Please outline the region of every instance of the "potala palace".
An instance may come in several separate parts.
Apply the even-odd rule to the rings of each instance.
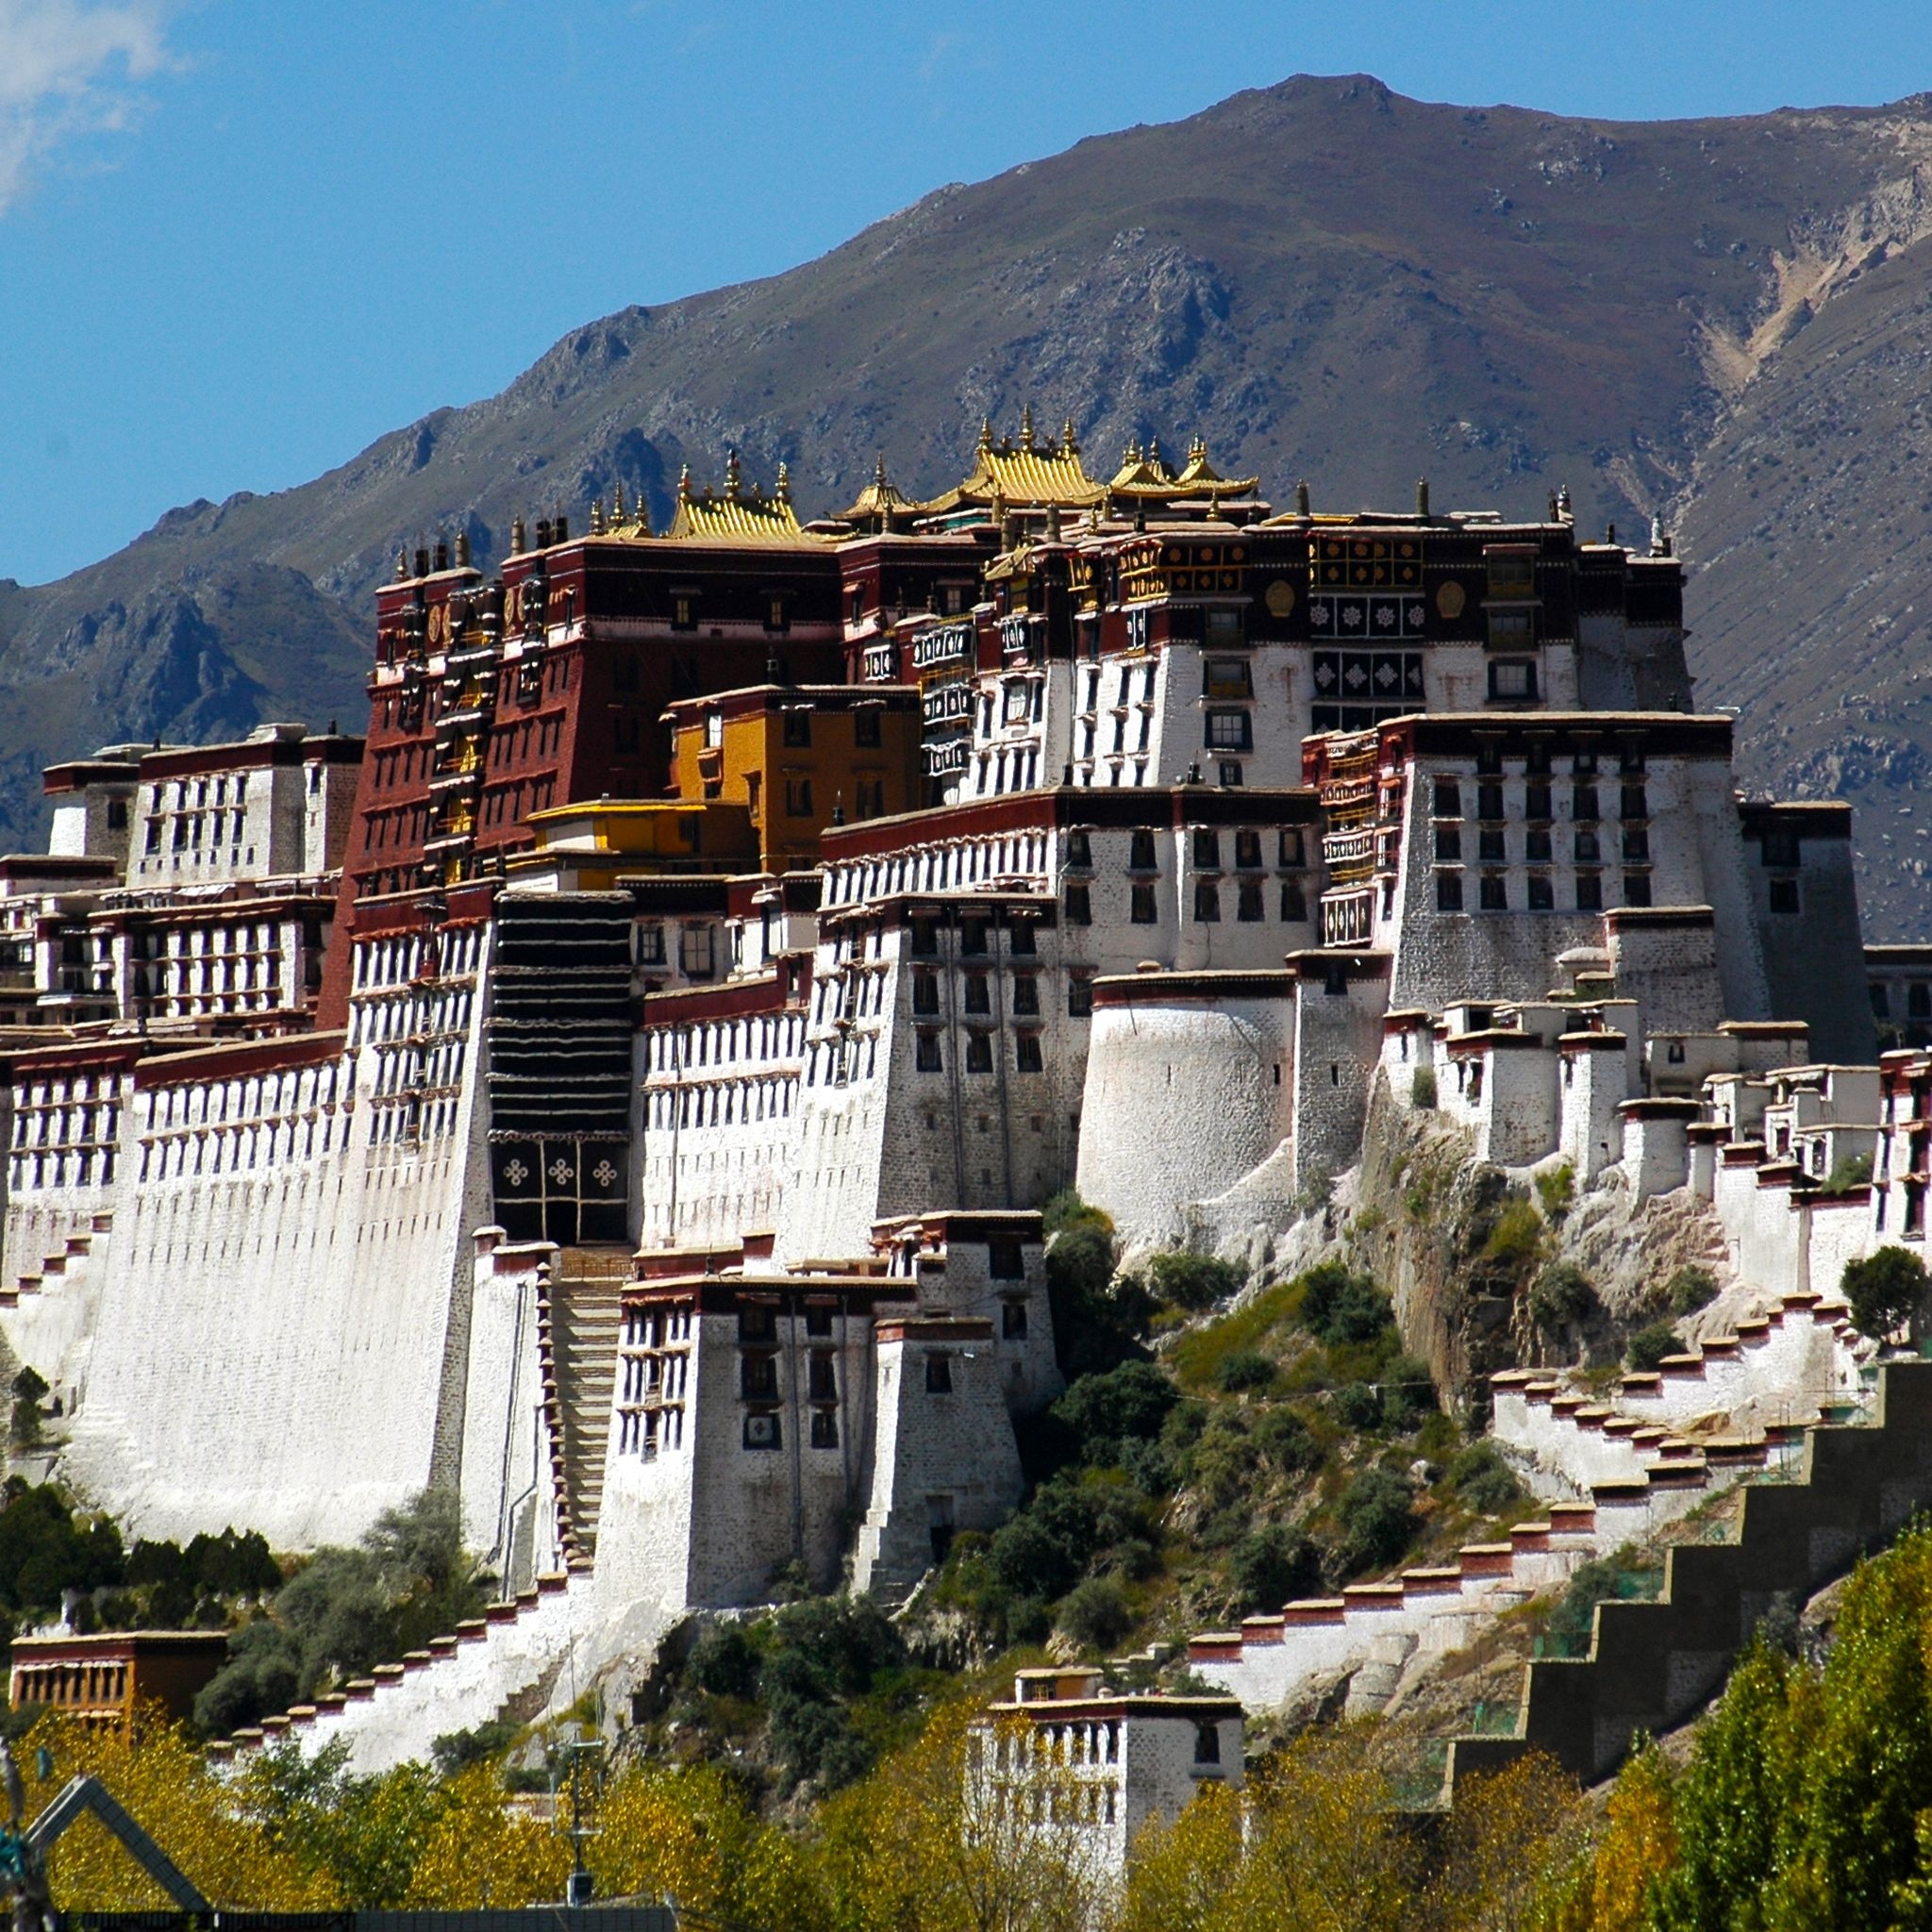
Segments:
[[[1588,539],[1560,497],[1541,521],[1438,511],[1279,510],[1194,446],[1177,468],[1151,445],[1093,475],[1072,430],[1037,436],[1029,420],[939,499],[909,501],[885,472],[839,518],[801,523],[786,481],[682,486],[667,530],[621,499],[513,528],[486,569],[466,536],[404,554],[376,601],[365,738],[276,724],[218,747],[114,745],[48,772],[50,850],[0,860],[0,1103],[8,1111],[0,1332],[60,1404],[63,1477],[148,1535],[257,1527],[282,1549],[349,1539],[427,1483],[457,1488],[467,1537],[508,1586],[488,1620],[269,1727],[349,1738],[367,1765],[649,1646],[689,1610],[759,1602],[787,1568],[902,1601],[958,1531],[994,1526],[1023,1493],[1012,1421],[1059,1391],[1039,1208],[1068,1186],[1111,1214],[1130,1252],[1191,1244],[1265,1268],[1361,1158],[1369,1123],[1424,1115],[1509,1174],[1560,1165],[1628,1217],[1665,1198],[1764,1308],[1602,1412],[1532,1374],[1497,1390],[1494,1426],[1547,1476],[1551,1520],[1501,1552],[1200,1640],[1196,1665],[1253,1709],[1362,1634],[1459,1625],[1607,1534],[1617,1507],[1720,1479],[1722,1448],[1670,1474],[1674,1425],[1722,1405],[1743,1463],[1777,1456],[1790,1411],[1857,1385],[1858,1356],[1832,1303],[1845,1259],[1923,1236],[1932,1150],[1932,949],[1863,944],[1846,806],[1740,796],[1730,717],[1695,705],[1671,542]],[[1229,1722],[1209,1698],[1185,1738]]]

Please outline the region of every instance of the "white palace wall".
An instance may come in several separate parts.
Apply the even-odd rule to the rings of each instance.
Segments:
[[[282,1548],[355,1539],[377,1513],[455,1469],[468,1358],[472,1227],[488,1219],[481,1111],[474,1080],[485,929],[450,940],[463,954],[425,987],[408,984],[419,961],[408,956],[358,988],[348,1045],[340,1056],[277,1070],[272,1048],[222,1048],[143,1068],[123,1138],[128,1179],[66,1464],[75,1480],[144,1535],[183,1537],[223,1524],[257,1528]]]

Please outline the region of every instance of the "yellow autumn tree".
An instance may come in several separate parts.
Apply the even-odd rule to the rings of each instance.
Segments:
[[[1571,1860],[1550,1873],[1541,1896],[1524,1922],[1536,1932],[1641,1932],[1652,1923],[1649,1907],[1657,1881],[1675,1860],[1677,1845],[1672,1771],[1656,1749],[1643,1748],[1625,1763],[1610,1794],[1602,1829]]]
[[[30,1821],[76,1774],[95,1774],[193,1884],[219,1908],[295,1911],[334,1909],[345,1903],[331,1874],[307,1867],[238,1806],[229,1788],[182,1729],[154,1720],[125,1730],[90,1729],[73,1720],[50,1715],[37,1723],[16,1753],[26,1788],[26,1815]],[[99,1821],[90,1814],[68,1829],[47,1859],[54,1904],[63,1912],[168,1908],[172,1903]],[[51,1755],[51,1774],[42,1779],[37,1759],[42,1746]]]
[[[403,1901],[408,1907],[446,1909],[511,1908],[562,1901],[572,1862],[570,1841],[563,1832],[518,1805],[504,1791],[500,1767],[492,1762],[470,1766],[446,1782],[443,1807],[428,1829]]]
[[[1207,1784],[1175,1820],[1155,1819],[1136,1841],[1120,1924],[1120,1932],[1208,1932],[1222,1922],[1223,1906],[1240,1879],[1244,1853],[1245,1813],[1242,1798],[1225,1784],[1218,1781]]]

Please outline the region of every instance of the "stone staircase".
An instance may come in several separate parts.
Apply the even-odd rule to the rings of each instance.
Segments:
[[[1532,1749],[1546,1753],[1588,1785],[1613,1773],[1639,1733],[1661,1735],[1689,1719],[1720,1690],[1737,1653],[1779,1596],[1800,1604],[1868,1553],[1882,1546],[1932,1501],[1932,1362],[1902,1361],[1879,1366],[1872,1420],[1857,1423],[1826,1419],[1805,1425],[1789,1480],[1760,1478],[1744,1486],[1735,1534],[1724,1541],[1678,1544],[1666,1551],[1663,1589],[1655,1602],[1602,1602],[1596,1607],[1590,1653],[1579,1658],[1539,1658],[1527,1664],[1515,1730],[1509,1735],[1457,1738],[1449,1748],[1449,1792],[1461,1774],[1498,1771]]]
[[[624,1283],[631,1276],[632,1257],[627,1246],[567,1247],[559,1251],[539,1308],[539,1348],[551,1439],[559,1530],[568,1551],[586,1559],[594,1554],[617,1368]]]

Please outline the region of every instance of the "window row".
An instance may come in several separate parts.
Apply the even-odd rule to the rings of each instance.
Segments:
[[[995,1070],[995,1037],[991,1031],[970,1030],[965,1035],[964,1070],[970,1074],[992,1074]],[[944,1072],[943,1036],[938,1030],[921,1029],[915,1036],[915,1069],[922,1073]],[[1044,1072],[1042,1036],[1032,1031],[1016,1034],[1014,1071],[1020,1074],[1040,1074]]]
[[[1648,864],[1652,858],[1648,824],[1626,824],[1612,841],[1625,864]],[[1481,863],[1503,864],[1509,862],[1507,835],[1502,825],[1480,824],[1477,829],[1474,857]],[[1438,823],[1434,828],[1434,858],[1438,863],[1459,863],[1466,856],[1462,826],[1453,823]],[[1530,825],[1523,833],[1522,861],[1531,864],[1551,864],[1555,855],[1554,834],[1549,827]],[[1582,826],[1571,837],[1572,856],[1577,864],[1597,864],[1604,860],[1606,840],[1597,830]]]
[[[1464,787],[1459,779],[1439,778],[1433,782],[1433,817],[1438,820],[1456,820],[1464,817]],[[1571,819],[1579,824],[1598,823],[1603,816],[1601,788],[1591,783],[1573,785],[1569,798]],[[1531,781],[1523,786],[1524,818],[1532,821],[1552,821],[1555,817],[1553,786]],[[1487,781],[1475,785],[1476,818],[1481,821],[1502,821],[1507,817],[1505,786],[1500,782]],[[1619,788],[1619,816],[1625,820],[1647,820],[1650,815],[1646,785],[1627,782]]]
[[[1267,918],[1267,881],[1259,879],[1238,879],[1233,883],[1233,918],[1240,923],[1261,923]],[[1214,878],[1196,878],[1192,892],[1192,917],[1196,923],[1218,923],[1223,919],[1224,883]],[[1277,882],[1275,900],[1277,917],[1281,923],[1301,923],[1308,918],[1306,885],[1298,878],[1283,878]],[[1128,923],[1150,925],[1161,923],[1157,886],[1136,883],[1128,888]],[[1063,912],[1069,926],[1085,926],[1092,924],[1091,888],[1083,882],[1070,882],[1063,890]]]

